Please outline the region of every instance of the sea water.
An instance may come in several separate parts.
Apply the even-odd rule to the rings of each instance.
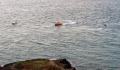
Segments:
[[[13,62],[24,60],[39,58],[43,58],[56,59],[65,58],[71,62],[72,66],[73,66],[77,68],[77,70],[119,70],[120,68],[120,0],[1,0],[0,3],[0,65],[3,65],[8,63]],[[58,21],[62,22],[63,26],[59,26],[59,27],[54,26],[57,21]],[[12,26],[12,22],[17,22],[17,24],[13,25]]]

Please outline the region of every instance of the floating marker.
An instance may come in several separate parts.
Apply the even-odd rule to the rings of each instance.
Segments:
[[[18,23],[15,21],[11,23],[14,25]]]
[[[56,22],[55,26],[61,26],[63,24],[59,21],[57,22]]]

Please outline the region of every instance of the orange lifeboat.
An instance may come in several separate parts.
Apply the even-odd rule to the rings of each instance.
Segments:
[[[55,26],[61,26],[62,24],[62,23],[58,21],[59,22],[56,22]]]

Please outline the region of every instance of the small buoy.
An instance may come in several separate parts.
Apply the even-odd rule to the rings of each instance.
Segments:
[[[62,23],[58,21],[59,22],[56,22],[55,26],[61,26],[62,24]]]
[[[13,23],[12,21],[12,25],[14,25],[18,23],[14,21]]]
[[[105,27],[108,25],[104,24]]]

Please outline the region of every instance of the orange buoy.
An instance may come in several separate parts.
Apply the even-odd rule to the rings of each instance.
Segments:
[[[63,24],[59,21],[57,22],[56,22],[55,26],[61,26]]]

